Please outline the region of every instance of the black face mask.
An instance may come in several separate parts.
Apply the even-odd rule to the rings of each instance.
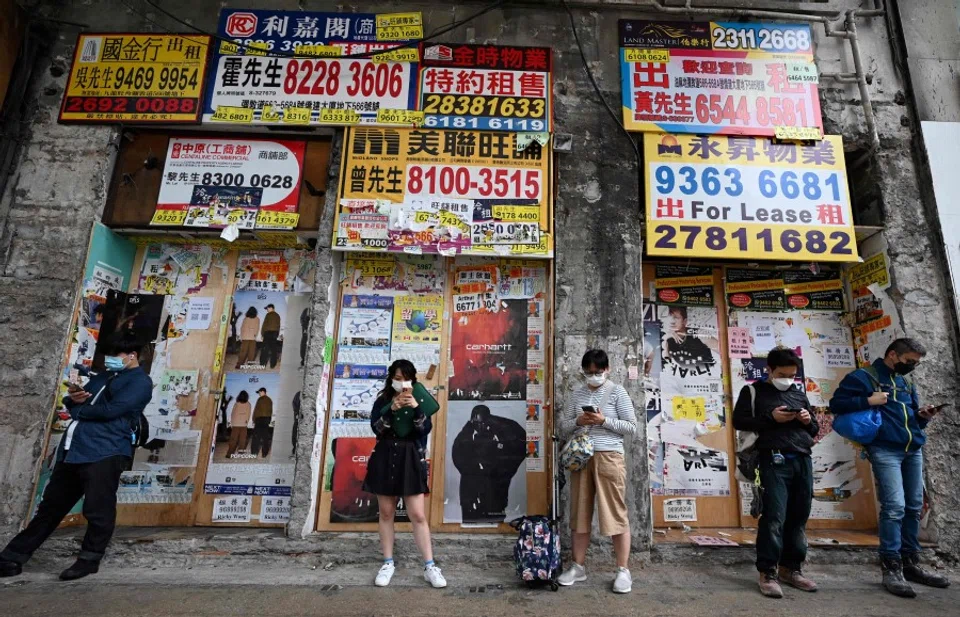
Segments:
[[[900,362],[896,362],[894,368],[894,370],[897,374],[906,375],[912,372],[916,368],[916,364],[911,364]]]

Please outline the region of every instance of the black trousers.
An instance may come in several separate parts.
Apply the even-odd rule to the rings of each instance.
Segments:
[[[812,460],[810,456],[800,456],[785,459],[781,464],[774,464],[770,453],[762,451],[759,462],[762,496],[762,509],[756,542],[757,554],[756,568],[761,572],[775,572],[778,565],[791,570],[800,570],[807,554],[807,542],[805,534],[805,526],[810,514],[813,495],[813,481]]]
[[[271,368],[275,368],[279,358],[278,342],[279,332],[268,331],[262,333],[262,346],[260,356],[260,364]]]
[[[84,498],[82,512],[88,524],[79,555],[80,559],[98,562],[102,559],[115,529],[116,517],[117,492],[121,474],[129,467],[130,458],[117,455],[93,463],[79,464],[60,462],[56,464],[35,516],[24,530],[12,539],[0,555],[0,559],[25,564],[32,555],[55,530],[80,498]]]
[[[254,424],[251,453],[258,456],[261,454],[265,459],[269,456],[272,445],[273,429],[269,426],[271,419],[265,417],[255,419]]]

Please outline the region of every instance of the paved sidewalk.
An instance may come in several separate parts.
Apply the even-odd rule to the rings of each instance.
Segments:
[[[634,593],[621,597],[608,591],[613,572],[591,570],[589,582],[555,592],[521,588],[506,567],[494,569],[458,566],[444,570],[450,584],[446,590],[429,589],[417,569],[399,569],[390,588],[383,589],[371,586],[378,564],[313,569],[309,567],[231,567],[225,562],[223,567],[213,565],[190,568],[120,568],[108,565],[101,573],[78,582],[64,584],[56,580],[57,569],[48,564],[30,567],[22,577],[0,580],[2,614],[23,617],[59,615],[223,617],[243,614],[258,617],[317,615],[333,617],[386,616],[418,617],[423,616],[551,617],[560,616],[752,617],[791,616],[870,617],[953,616],[960,615],[960,577],[949,590],[921,589],[917,600],[901,600],[882,591],[875,568],[827,567],[811,569],[808,574],[819,582],[822,590],[812,595],[787,588],[783,600],[770,600],[759,596],[754,582],[755,572],[749,567],[725,567],[709,570],[656,565],[634,572]]]

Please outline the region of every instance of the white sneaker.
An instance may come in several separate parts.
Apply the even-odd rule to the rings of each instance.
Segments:
[[[424,569],[424,579],[428,582],[435,588],[444,588],[447,586],[447,582],[443,576],[439,567],[432,565]]]
[[[613,584],[613,592],[623,594],[630,593],[632,589],[632,576],[630,572],[627,568],[619,568]]]
[[[375,581],[375,585],[379,587],[385,587],[389,585],[395,572],[395,566],[393,562],[388,562],[383,564],[376,577]]]
[[[562,586],[570,586],[577,582],[582,582],[587,580],[585,567],[574,563],[567,571],[560,575],[557,582]]]

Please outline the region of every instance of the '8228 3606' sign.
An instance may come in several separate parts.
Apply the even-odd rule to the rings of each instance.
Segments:
[[[660,22],[621,20],[619,24],[623,112],[625,126],[629,131],[737,134],[768,136],[794,134],[801,128],[805,139],[821,137],[822,129],[811,29],[807,24],[765,24],[710,22]]]
[[[220,41],[216,47],[203,122],[269,125],[341,125],[376,123],[379,110],[415,110],[419,52],[416,48],[406,48],[375,57],[372,52],[384,52],[410,42],[397,37],[416,31],[420,13],[390,15],[235,9],[222,9],[218,35],[233,42]],[[224,111],[248,110],[250,115],[230,114]]]
[[[841,137],[827,136],[811,145],[775,141],[767,138],[724,136],[664,135],[647,133],[644,137],[648,255],[660,256],[811,261],[858,262]]]

